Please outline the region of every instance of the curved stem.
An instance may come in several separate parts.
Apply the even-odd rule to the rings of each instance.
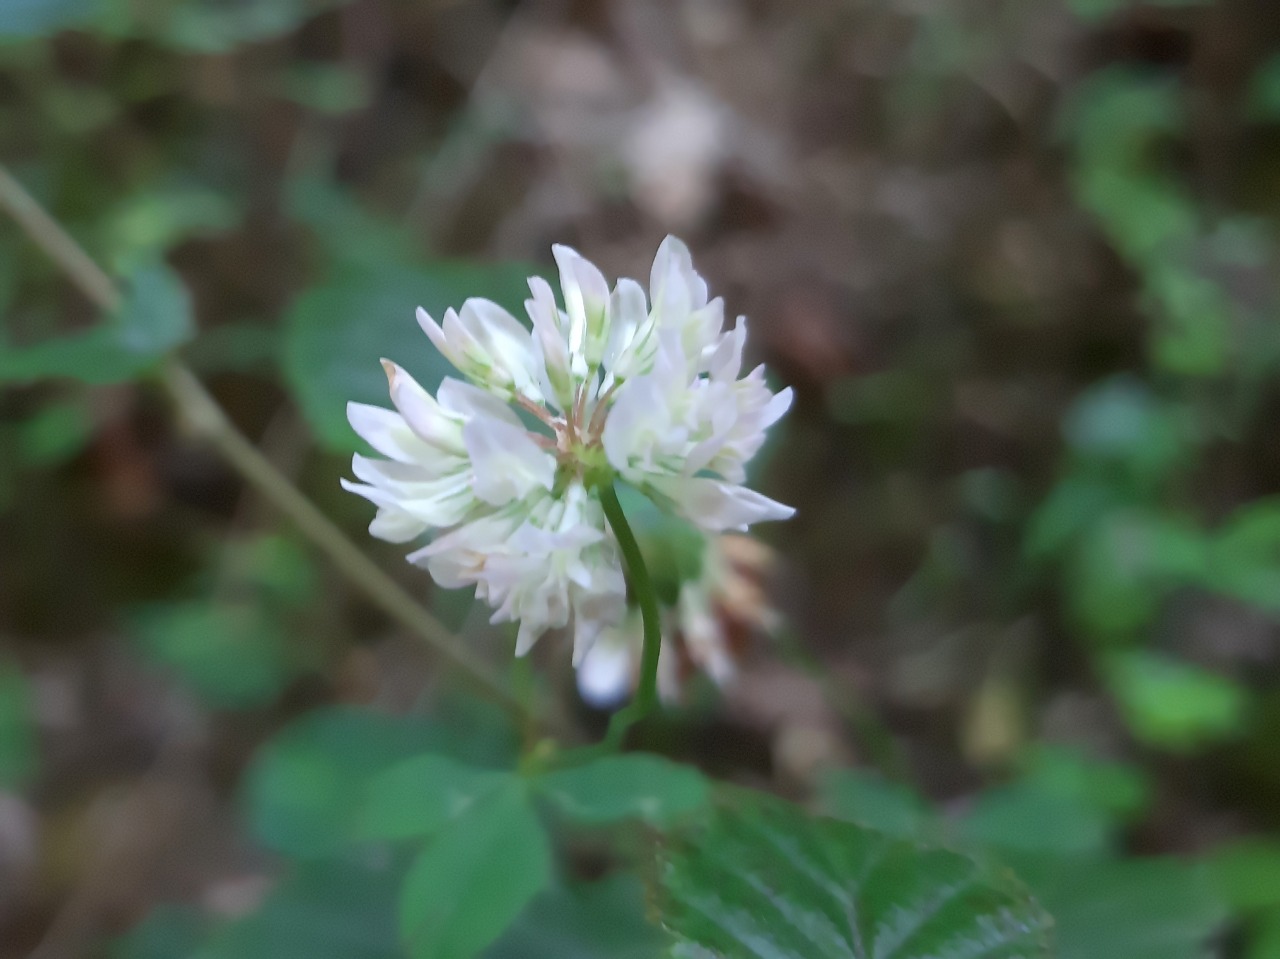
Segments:
[[[615,714],[611,721],[604,740],[606,747],[619,748],[628,729],[652,712],[657,702],[657,675],[661,646],[661,624],[657,596],[637,541],[623,511],[613,484],[608,482],[599,488],[602,507],[622,551],[630,588],[640,608],[643,626],[643,642],[640,674],[635,697],[629,705]]]
[[[529,708],[516,697],[491,667],[468,649],[356,545],[284,475],[232,424],[210,393],[186,365],[171,357],[163,365],[159,380],[180,412],[244,479],[283,514],[375,605],[415,636],[457,666],[479,690],[517,717],[532,719]],[[89,300],[106,311],[117,309],[122,297],[114,282],[40,204],[0,164],[0,208],[8,212],[39,247],[47,253]],[[553,715],[547,723],[561,730],[566,724]]]

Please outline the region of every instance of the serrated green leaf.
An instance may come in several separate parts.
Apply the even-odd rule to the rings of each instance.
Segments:
[[[414,959],[469,959],[497,938],[551,878],[551,854],[546,834],[521,785],[517,783],[471,806],[452,827],[430,842],[411,866],[401,889],[399,914],[402,937]]]
[[[412,758],[383,771],[369,783],[366,799],[356,827],[357,835],[363,838],[394,840],[430,836],[463,815],[475,804],[512,781],[512,774],[475,768],[441,755],[429,754]]]
[[[656,756],[637,753],[603,758],[586,765],[553,771],[535,780],[535,788],[549,799],[569,818],[584,823],[604,823],[633,818],[656,823],[667,822],[705,806],[710,796],[709,784],[697,770]]]
[[[47,378],[70,378],[93,384],[103,384],[127,381],[150,369],[167,353],[190,338],[195,329],[190,296],[180,278],[164,264],[151,264],[136,270],[127,286],[125,300],[115,314],[87,331],[19,348],[0,343],[0,382],[13,381],[23,382]]]
[[[718,810],[699,830],[669,843],[660,862],[659,916],[676,941],[668,954],[675,959],[751,958],[758,959],[917,959],[964,956],[968,959],[1049,957],[1049,918],[1020,887],[966,856],[891,837],[847,823],[811,817],[789,804],[761,798]]]
[[[446,375],[458,374],[435,349],[416,323],[415,310],[420,305],[438,319],[448,307],[458,307],[470,296],[486,297],[518,312],[526,293],[527,268],[510,265],[481,265],[442,261],[420,269],[403,266],[344,268],[333,280],[302,295],[292,306],[286,319],[283,359],[285,374],[318,440],[335,451],[350,452],[359,444],[345,417],[349,400],[389,407],[387,380],[379,361],[385,357],[400,364],[432,393]]]

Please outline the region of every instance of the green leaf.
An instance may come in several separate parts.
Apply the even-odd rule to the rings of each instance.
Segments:
[[[1158,266],[1147,269],[1144,293],[1145,305],[1157,319],[1151,343],[1152,354],[1158,368],[1177,375],[1209,377],[1220,374],[1231,359],[1231,328],[1238,325],[1231,296],[1219,283],[1195,273],[1195,264],[1161,260]]]
[[[1280,909],[1272,909],[1260,918],[1250,931],[1248,949],[1242,954],[1248,959],[1280,959]]]
[[[1032,515],[1026,529],[1024,551],[1030,559],[1038,561],[1053,559],[1064,552],[1095,524],[1099,516],[1121,504],[1121,498],[1115,487],[1110,484],[1068,475],[1056,483],[1045,499]]]
[[[283,332],[277,327],[245,322],[235,322],[218,326],[204,332],[184,351],[188,366],[199,373],[273,371],[278,363],[282,349]]]
[[[1204,582],[1211,588],[1275,614],[1280,614],[1280,498],[1271,497],[1252,502],[1233,513],[1211,542],[1210,557]]]
[[[121,199],[112,211],[103,227],[103,246],[110,251],[113,265],[122,270],[131,264],[161,256],[163,252],[192,237],[215,235],[236,227],[243,213],[238,204],[224,193],[209,186],[189,179],[167,178],[159,182],[149,181],[145,187]]]
[[[281,79],[279,92],[281,96],[318,113],[339,116],[365,109],[372,99],[374,91],[371,79],[364,71],[347,66],[309,62],[291,64]]]
[[[357,834],[363,838],[396,840],[431,835],[463,815],[477,802],[511,782],[511,774],[475,768],[440,755],[429,754],[412,758],[383,771],[369,783],[366,802],[357,823]]]
[[[277,534],[263,534],[229,545],[227,562],[263,602],[280,604],[285,607],[302,607],[315,600],[320,589],[320,578],[310,555],[296,540]]]
[[[676,959],[750,958],[761,959],[861,959],[873,955],[882,959],[920,959],[949,956],[977,959],[1048,957],[1049,917],[1018,886],[967,856],[890,837],[851,824],[807,816],[796,807],[763,797],[718,810],[700,829],[667,845],[660,867],[659,916],[676,941],[669,954]]]
[[[449,829],[429,843],[410,868],[400,894],[400,923],[402,935],[415,959],[468,959],[495,940],[551,878],[551,854],[546,833],[529,803],[523,787],[517,783],[468,808]]]
[[[149,659],[178,673],[202,698],[215,707],[236,709],[262,705],[273,701],[297,672],[289,658],[282,630],[265,615],[265,611],[258,603],[215,604],[207,600],[153,605],[136,616],[135,631],[139,645]]]
[[[184,905],[163,904],[152,909],[145,919],[111,944],[108,950],[109,959],[175,959],[192,956],[206,936],[208,923],[195,907]]]
[[[703,807],[709,799],[709,784],[697,770],[651,755],[637,753],[603,758],[586,765],[554,771],[535,780],[535,788],[549,799],[568,817],[579,822],[595,824],[634,818],[656,823],[667,822]]]
[[[291,873],[254,912],[216,931],[198,950],[178,954],[184,959],[373,959],[391,959],[397,955],[394,905],[397,871],[384,865],[355,862],[294,863]]]
[[[645,919],[643,887],[633,875],[618,875],[598,882],[554,886],[536,897],[496,943],[483,953],[485,959],[658,959],[665,937]]]
[[[32,37],[52,34],[68,27],[89,21],[98,14],[101,4],[98,0],[5,0],[0,5],[0,40],[17,37]]]
[[[284,372],[318,440],[335,451],[350,452],[358,442],[345,417],[349,400],[389,407],[387,381],[379,360],[386,357],[400,364],[432,393],[446,375],[458,375],[423,334],[415,319],[415,308],[421,306],[438,319],[448,307],[459,307],[467,297],[482,296],[518,312],[526,293],[527,268],[513,265],[482,265],[441,261],[424,268],[397,266],[344,268],[330,281],[305,293],[294,302],[287,316],[283,350]]]
[[[933,818],[932,813],[921,797],[911,787],[888,781],[876,774],[863,770],[839,769],[828,772],[821,781],[820,792],[824,809],[833,816],[897,837],[918,836]]]
[[[1259,910],[1280,908],[1280,841],[1259,839],[1244,839],[1215,850],[1208,864],[1217,887],[1233,909],[1242,912],[1254,912]]]
[[[1039,744],[1029,756],[1021,779],[1045,792],[1068,799],[1103,813],[1117,823],[1127,822],[1141,815],[1150,804],[1152,791],[1148,778],[1140,767],[1120,762],[1100,759],[1069,747]]]
[[[1176,7],[1190,7],[1207,4],[1212,0],[1068,0],[1068,5],[1073,12],[1082,19],[1089,21],[1101,20],[1143,3],[1155,6]]]
[[[1057,856],[1013,857],[1008,860],[1053,918],[1057,959],[1201,959],[1210,954],[1208,943],[1225,916],[1203,868],[1170,859],[1092,860],[1067,859]]]
[[[1246,111],[1249,119],[1262,122],[1280,122],[1280,56],[1271,56],[1255,73],[1251,81],[1246,103]]]
[[[246,775],[245,790],[250,822],[259,839],[269,847],[302,859],[330,856],[346,848],[355,838],[355,826],[369,782],[383,770],[410,757],[438,747],[443,734],[440,726],[421,720],[407,720],[351,708],[330,708],[309,713],[289,726],[259,752]]]
[[[1064,420],[1063,429],[1064,437],[1076,457],[1089,462],[1121,469],[1139,481],[1158,479],[1185,460],[1190,451],[1187,429],[1175,409],[1159,401],[1145,384],[1131,376],[1122,376],[1103,381],[1086,390],[1074,403]]]
[[[1187,751],[1210,741],[1221,739],[1238,732],[1243,725],[1247,703],[1244,691],[1234,682],[1191,665],[1151,652],[1141,650],[1111,654],[1105,661],[1107,678],[1133,732],[1147,742],[1175,751]]]
[[[1019,782],[987,791],[980,796],[963,820],[959,834],[969,842],[1005,849],[1050,852],[1061,855],[1102,854],[1111,847],[1115,825],[1113,819],[1098,809],[1070,797],[1052,792],[1033,782]]]
[[[77,399],[48,404],[21,425],[18,439],[20,459],[26,464],[39,467],[56,466],[77,455],[91,436],[94,424],[86,406]]]
[[[11,789],[25,785],[35,773],[37,762],[36,738],[31,716],[32,697],[26,678],[15,664],[0,657],[0,788]]]
[[[1067,572],[1070,607],[1077,621],[1099,642],[1129,639],[1137,631],[1151,622],[1170,590],[1197,582],[1203,577],[1208,554],[1205,536],[1191,524],[1167,515],[1134,509],[1117,511],[1100,517],[1078,543]]]
[[[146,371],[171,350],[190,339],[195,330],[190,296],[179,277],[164,264],[153,264],[141,268],[132,275],[124,302],[115,314],[87,331],[24,347],[13,347],[0,342],[0,381],[28,381],[46,378],[70,378],[93,384],[103,384],[127,381]]]
[[[301,27],[305,22],[326,10],[343,5],[351,0],[265,0],[230,2],[226,0],[186,0],[182,3],[172,5],[161,33],[164,40],[175,46],[200,52],[213,53],[226,52],[244,44],[264,41],[290,33]]]

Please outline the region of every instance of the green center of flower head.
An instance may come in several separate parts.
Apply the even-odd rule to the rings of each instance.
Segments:
[[[550,436],[540,432],[530,434],[537,444],[555,455],[557,465],[556,484],[560,488],[576,479],[591,488],[612,481],[616,473],[610,465],[604,447],[603,436],[610,404],[619,384],[615,384],[602,395],[589,401],[587,387],[582,383],[575,391],[573,400],[561,414],[555,415],[545,407],[523,396],[516,397],[517,404],[550,430]]]

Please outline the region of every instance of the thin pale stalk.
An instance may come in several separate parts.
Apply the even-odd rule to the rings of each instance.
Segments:
[[[245,480],[295,524],[366,597],[409,632],[455,665],[477,688],[520,719],[533,720],[528,707],[518,700],[491,668],[467,648],[362,551],[236,428],[197,378],[183,363],[171,357],[161,367],[160,382],[183,416]],[[0,165],[0,208],[5,209],[55,262],[88,299],[105,310],[115,310],[123,298],[112,280],[4,167]],[[550,724],[562,728],[558,718]]]

